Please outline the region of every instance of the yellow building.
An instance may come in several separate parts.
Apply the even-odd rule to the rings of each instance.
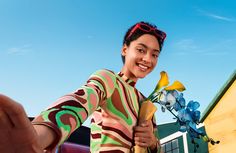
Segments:
[[[236,151],[236,71],[235,71],[228,80],[204,112],[200,122],[204,122],[205,129],[209,137],[211,137],[215,140],[219,140],[220,142],[219,144],[215,145],[208,144],[209,153],[235,153]]]

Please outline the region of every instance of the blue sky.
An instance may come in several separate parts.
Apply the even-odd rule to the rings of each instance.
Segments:
[[[73,91],[85,83],[90,74],[98,69],[107,68],[119,73],[122,66],[120,55],[123,36],[128,28],[133,24],[141,20],[150,22],[155,24],[167,33],[167,38],[156,69],[146,78],[138,81],[137,88],[146,95],[150,93],[159,79],[159,75],[160,71],[165,70],[169,75],[170,81],[179,80],[185,85],[187,89],[183,94],[187,101],[192,100],[199,101],[201,105],[200,109],[202,113],[236,68],[236,12],[234,6],[236,6],[236,2],[232,0],[182,0],[178,1],[162,0],[143,1],[139,0],[133,1],[121,0],[117,1],[105,0],[94,1],[70,0],[64,1],[48,0],[23,0],[19,1],[15,0],[0,0],[0,67],[1,71],[0,78],[0,93],[6,94],[22,104],[25,108],[28,116],[35,116],[58,98],[63,95]],[[158,123],[174,121],[169,113],[161,113],[159,108],[156,114]],[[88,125],[87,121],[84,125]]]

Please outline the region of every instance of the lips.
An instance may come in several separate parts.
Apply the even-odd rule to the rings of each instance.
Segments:
[[[147,71],[149,68],[149,66],[142,64],[138,63],[140,64],[137,64],[140,70],[145,71]]]

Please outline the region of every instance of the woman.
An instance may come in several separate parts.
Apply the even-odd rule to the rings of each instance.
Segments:
[[[158,59],[166,34],[156,28],[156,26],[146,22],[139,22],[129,28],[125,35],[121,52],[123,62],[123,66],[120,72],[116,73],[110,70],[99,70],[91,75],[86,84],[73,93],[64,96],[57,100],[54,104],[44,111],[31,123],[29,122],[22,106],[2,94],[0,98],[0,152],[20,152],[24,153],[41,152],[45,150],[48,152],[53,152],[58,144],[63,143],[75,129],[79,128],[88,116],[92,115],[91,126],[91,144],[90,146],[91,152],[132,152],[134,144],[146,148],[150,152],[156,152],[160,151],[160,145],[155,133],[156,129],[155,119],[152,121],[145,121],[137,125],[138,121],[138,115],[140,104],[145,97],[134,87],[139,78],[143,78],[151,72],[157,65]]]

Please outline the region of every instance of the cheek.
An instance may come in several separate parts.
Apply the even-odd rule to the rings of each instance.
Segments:
[[[159,59],[154,59],[156,60],[153,60],[152,64],[153,62],[153,68],[155,68],[157,64],[158,60]]]
[[[127,56],[127,58],[129,61],[130,62],[135,62],[138,58],[138,56],[136,56],[133,54],[129,54],[129,56]]]

